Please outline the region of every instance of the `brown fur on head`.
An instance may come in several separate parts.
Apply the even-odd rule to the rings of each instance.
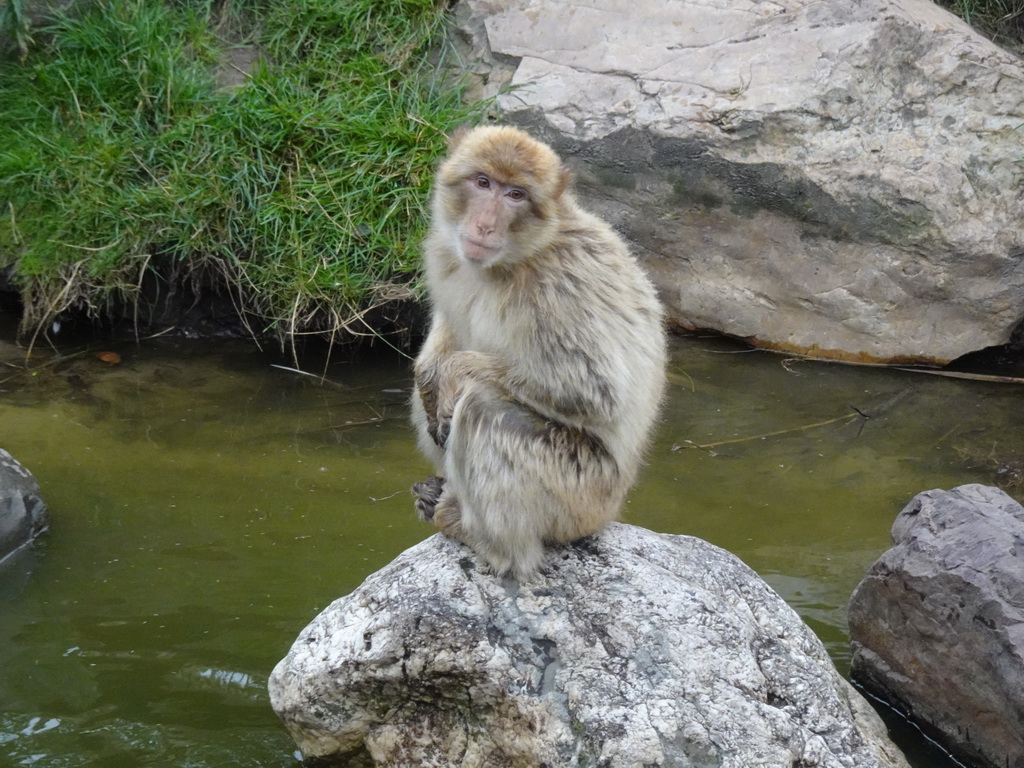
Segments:
[[[439,169],[438,178],[441,184],[451,187],[481,172],[504,183],[521,187],[527,191],[538,215],[546,220],[555,212],[549,208],[562,197],[572,180],[572,174],[549,147],[535,140],[523,131],[510,126],[482,126],[470,130],[460,129],[450,138],[448,158]]]

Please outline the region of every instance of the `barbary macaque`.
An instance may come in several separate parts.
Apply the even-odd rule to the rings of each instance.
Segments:
[[[636,478],[664,390],[666,349],[661,308],[655,290],[622,241],[607,224],[579,207],[570,188],[571,174],[549,147],[513,127],[488,126],[455,135],[435,178],[431,226],[424,244],[425,275],[432,306],[432,327],[416,362],[412,411],[420,446],[440,475],[414,486],[417,511],[444,533],[468,544],[500,575],[509,571],[524,579],[541,567],[545,544],[567,542],[598,531],[617,516],[627,492]]]

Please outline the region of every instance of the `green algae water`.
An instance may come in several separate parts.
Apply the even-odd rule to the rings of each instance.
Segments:
[[[429,473],[406,420],[410,361],[386,350],[355,362],[301,361],[323,379],[289,370],[295,364],[243,342],[157,340],[37,354],[26,364],[23,351],[0,343],[0,443],[37,476],[51,512],[51,530],[33,547],[0,564],[0,766],[295,766],[295,748],[270,709],[265,683],[271,670],[314,614],[432,531],[415,519],[408,487]],[[841,671],[849,667],[844,608],[851,591],[888,542],[889,527],[903,505],[920,490],[1016,477],[1024,440],[1019,386],[954,380],[906,372],[791,360],[712,339],[673,340],[672,387],[648,465],[624,512],[624,520],[656,530],[700,536],[735,553],[760,573],[823,638]],[[918,767],[948,765],[927,750],[914,758]],[[102,362],[96,351],[118,352],[120,363]]]

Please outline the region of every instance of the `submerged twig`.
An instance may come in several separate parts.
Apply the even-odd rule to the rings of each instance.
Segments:
[[[172,332],[176,330],[176,326],[171,326],[163,330],[146,336],[141,338],[140,341],[151,340],[162,336]]]
[[[64,362],[84,355],[88,353],[89,349],[84,349],[73,353],[61,355],[56,355],[41,363],[31,367],[27,365],[21,366],[5,361],[4,364],[17,371],[9,376],[0,380],[0,385],[27,374],[35,375],[42,371]]]
[[[270,364],[272,367],[289,372],[298,374],[316,379],[323,384],[328,384],[340,388],[345,386],[339,382],[334,381],[322,375],[301,370],[301,369],[290,367],[278,364]]]
[[[696,391],[695,383],[693,377],[684,370],[680,368],[677,368],[667,373],[668,380],[672,383],[683,383],[683,377],[685,377],[691,391],[695,393]]]
[[[710,443],[699,444],[691,441],[684,441],[689,445],[676,445],[671,449],[675,451],[686,447],[707,450],[725,445],[735,444],[768,438],[825,426],[858,418],[867,418],[862,412],[853,409],[857,412],[822,421],[761,434]]]
[[[989,374],[982,374],[921,368],[897,367],[897,370],[909,372],[921,373],[952,378],[1002,383],[1024,384],[1024,378]]]

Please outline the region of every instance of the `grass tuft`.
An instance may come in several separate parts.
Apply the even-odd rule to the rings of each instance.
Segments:
[[[961,17],[969,24],[998,44],[1019,54],[1024,54],[1024,0],[936,0],[937,3]]]
[[[271,331],[284,335],[354,329],[369,307],[415,285],[425,202],[433,166],[444,148],[444,132],[474,116],[461,104],[459,89],[442,80],[427,58],[443,39],[444,2],[429,0],[264,0],[229,14],[213,4],[127,0],[100,0],[75,6],[75,15],[58,15],[35,33],[36,45],[22,60],[0,61],[0,270],[5,270],[26,299],[22,330],[34,334],[64,312],[83,309],[96,316],[141,300],[143,280],[172,287],[187,281],[230,290],[259,333]],[[258,63],[239,88],[218,88],[217,72],[234,46],[258,48]]]

